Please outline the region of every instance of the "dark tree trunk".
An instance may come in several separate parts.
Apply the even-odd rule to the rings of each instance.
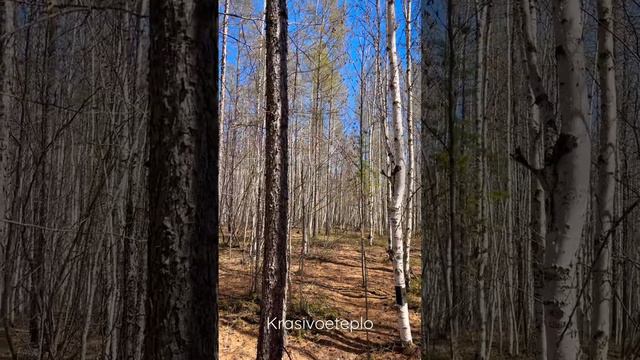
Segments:
[[[148,182],[149,200],[148,285],[147,313],[144,358],[149,359],[217,359],[218,318],[217,313],[218,240],[217,177],[218,168],[217,73],[217,0],[159,0],[150,7],[150,31],[151,35],[149,84],[150,118],[149,128],[150,150]]]
[[[7,40],[0,41],[0,93],[0,139],[0,219],[8,218],[9,204],[8,198],[9,194],[8,168],[9,160],[9,129],[11,106],[11,100],[9,96],[12,90],[11,85],[11,61],[14,54],[12,40],[9,36],[14,30],[14,4],[8,1],[0,0],[0,40],[5,36]],[[14,351],[9,332],[10,322],[8,318],[11,311],[9,304],[11,291],[11,281],[14,263],[13,254],[13,240],[10,236],[9,225],[0,221],[0,246],[4,246],[4,253],[2,259],[4,265],[0,301],[0,327],[4,329],[7,344],[13,359],[17,358]]]
[[[266,4],[266,135],[265,168],[265,195],[264,249],[262,294],[262,307],[260,316],[259,335],[257,349],[257,359],[282,359],[284,345],[284,329],[270,326],[269,321],[276,324],[285,318],[286,310],[287,278],[288,274],[287,255],[288,228],[287,223],[288,200],[288,117],[287,74],[287,15],[286,0],[268,0]]]
[[[34,199],[33,222],[43,227],[47,225],[48,205],[48,186],[47,179],[51,175],[48,166],[50,156],[48,147],[49,139],[49,125],[54,122],[55,114],[51,108],[50,103],[55,96],[56,91],[54,82],[56,77],[57,59],[55,39],[57,30],[57,20],[49,18],[46,23],[44,36],[45,36],[42,65],[43,81],[40,90],[40,100],[42,104],[40,118],[38,145],[34,160],[35,166],[34,178],[32,181],[38,196]],[[47,337],[46,330],[47,315],[45,308],[50,305],[44,301],[47,290],[46,262],[45,253],[47,249],[47,235],[42,228],[32,233],[33,243],[32,274],[29,329],[30,333],[30,340],[33,346],[39,349],[39,353],[47,353],[48,341],[43,339]],[[46,13],[48,17],[53,10],[49,9]]]

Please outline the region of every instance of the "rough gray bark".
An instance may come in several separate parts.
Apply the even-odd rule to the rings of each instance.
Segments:
[[[0,0],[0,219],[4,220],[6,215],[8,200],[8,183],[9,143],[9,121],[11,110],[11,99],[10,95],[12,90],[10,84],[12,71],[11,66],[14,50],[12,34],[14,30],[14,2],[6,0]],[[4,222],[0,221],[0,243],[7,247],[9,239],[5,239],[7,226]],[[3,294],[6,293],[8,284],[5,278],[4,285]],[[7,278],[11,268],[5,268],[4,272]],[[5,251],[5,257],[10,254],[8,247]],[[1,306],[6,308],[5,301],[0,301]],[[1,318],[5,312],[0,312]]]
[[[285,335],[283,327],[275,328],[269,326],[269,321],[274,320],[276,324],[286,318],[286,309],[288,266],[287,252],[288,234],[288,121],[287,66],[287,35],[288,17],[286,0],[267,0],[265,16],[266,26],[266,135],[265,158],[265,211],[264,234],[264,251],[261,307],[257,353],[257,360],[275,359],[279,360],[283,357]]]
[[[150,152],[148,180],[149,202],[148,285],[147,314],[144,359],[217,359],[217,274],[218,244],[217,171],[218,167],[217,74],[217,0],[159,0],[150,7],[150,70],[149,77],[150,115],[149,126]]]
[[[580,355],[580,343],[577,325],[576,309],[577,305],[576,276],[577,254],[586,217],[587,206],[590,194],[589,183],[591,152],[589,130],[587,126],[589,121],[585,77],[586,72],[583,46],[581,0],[554,0],[553,5],[553,15],[556,44],[555,52],[557,61],[559,90],[558,94],[561,123],[560,133],[549,160],[548,179],[551,193],[550,200],[551,225],[547,234],[544,273],[545,286],[544,294],[545,321],[547,344],[547,359],[552,360],[569,360],[578,359]]]
[[[4,219],[5,215],[6,206],[8,202],[6,184],[6,170],[9,155],[8,148],[9,103],[10,99],[8,95],[9,88],[8,84],[9,74],[9,62],[12,48],[9,43],[11,38],[7,35],[13,31],[12,1],[4,0],[0,0],[0,92],[1,90],[0,99],[0,219]],[[5,238],[5,223],[0,221],[0,242],[4,242]]]
[[[456,226],[456,185],[457,181],[456,160],[456,147],[455,116],[456,98],[454,86],[456,65],[455,44],[456,31],[455,30],[455,14],[456,12],[454,0],[447,0],[447,66],[447,130],[448,142],[447,146],[448,156],[448,184],[449,188],[448,215],[448,227],[449,232],[444,256],[445,258],[445,281],[448,317],[449,333],[450,339],[449,344],[450,356],[453,360],[458,358],[457,340],[458,316],[454,310],[455,268]]]
[[[3,273],[0,303],[0,317],[6,338],[9,349],[14,359],[16,358],[11,338],[9,320],[10,310],[9,305],[10,295],[12,291],[12,280],[14,268],[13,237],[9,236],[8,225],[3,220],[7,218],[9,189],[8,173],[9,153],[9,119],[11,111],[11,87],[12,71],[11,66],[14,53],[14,47],[12,34],[14,30],[14,1],[0,0],[0,246],[4,247]]]
[[[517,244],[514,240],[514,208],[513,203],[514,175],[511,158],[507,158],[507,169],[505,190],[507,195],[505,207],[506,215],[506,223],[505,236],[507,259],[507,298],[506,314],[508,326],[508,354],[513,355],[519,352],[519,344],[517,330],[517,322],[515,304],[517,277],[517,271],[513,269],[518,269],[517,260]],[[506,60],[507,66],[506,75],[507,99],[506,97],[507,107],[506,122],[507,142],[506,147],[507,151],[511,151],[513,142],[513,87],[512,78],[513,62],[512,39],[513,22],[511,14],[513,10],[511,1],[506,1],[505,18],[507,27],[506,34]]]
[[[599,25],[598,30],[598,67],[600,87],[601,123],[598,165],[599,176],[598,183],[596,237],[594,248],[596,259],[593,270],[593,302],[591,358],[595,360],[603,360],[608,358],[609,339],[611,331],[610,320],[612,296],[610,264],[611,238],[609,233],[612,229],[614,211],[615,179],[617,163],[616,155],[617,151],[617,121],[616,90],[614,62],[614,49],[612,0],[598,0]]]

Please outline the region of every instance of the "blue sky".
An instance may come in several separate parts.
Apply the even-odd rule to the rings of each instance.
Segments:
[[[375,11],[375,0],[339,0],[340,4],[346,5],[346,20],[347,32],[345,43],[347,60],[345,65],[340,70],[347,92],[347,109],[343,112],[342,122],[346,133],[355,134],[359,132],[357,113],[359,97],[359,74],[361,62],[361,47],[364,40],[365,33],[362,26],[365,15],[365,7],[371,12]],[[405,38],[405,20],[402,0],[396,0],[396,21],[398,25],[396,37],[397,42],[399,59],[404,70],[406,60],[407,48]],[[235,65],[239,46],[245,46],[238,43],[239,35],[238,19],[231,17],[229,30],[227,62],[231,67]],[[289,32],[293,34],[299,26],[310,26],[300,15],[296,8],[300,6],[302,2],[289,1]],[[249,14],[238,7],[234,8],[234,3],[242,3],[242,1],[231,1],[231,13],[240,14],[247,17],[260,18],[265,3],[261,0],[248,0],[244,3],[252,1],[253,14]],[[413,26],[412,31],[414,60],[419,57],[417,45],[418,33],[417,20],[419,13],[419,3],[415,0],[412,3],[412,9]],[[381,47],[384,54],[386,42],[385,34],[386,28],[384,16],[385,12],[386,0],[380,0],[381,12],[383,17],[381,25],[382,40]],[[245,30],[263,24],[257,21],[255,22],[245,22]],[[223,1],[220,1],[220,11],[223,12]],[[373,55],[373,48],[369,49],[369,56]],[[308,4],[313,4],[313,0],[309,0]],[[384,62],[389,61],[385,55]],[[290,48],[290,53],[294,51]],[[372,13],[371,17],[376,15]]]

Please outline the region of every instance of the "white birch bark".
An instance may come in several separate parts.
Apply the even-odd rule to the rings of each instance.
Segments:
[[[575,279],[577,254],[586,217],[586,212],[590,194],[589,184],[591,149],[588,122],[584,51],[583,46],[581,0],[557,0],[552,2],[556,47],[555,51],[558,70],[559,98],[559,114],[562,121],[559,136],[550,159],[548,169],[551,194],[550,200],[551,224],[547,235],[544,272],[545,287],[544,295],[545,320],[547,343],[547,359],[552,360],[570,360],[578,359],[580,355],[580,343],[575,312],[577,304],[577,295]]]
[[[399,65],[397,56],[396,31],[395,0],[387,0],[387,51],[389,58],[389,89],[392,99],[393,142],[387,146],[392,152],[390,160],[392,169],[390,174],[392,185],[391,201],[388,205],[389,221],[391,234],[395,289],[396,295],[397,318],[400,337],[403,346],[412,346],[412,337],[410,328],[408,306],[406,299],[406,290],[403,263],[402,211],[406,188],[405,149],[401,108],[401,96],[399,82]]]
[[[610,333],[610,309],[612,298],[610,266],[611,237],[609,233],[612,228],[614,208],[617,140],[616,93],[614,62],[614,44],[613,33],[612,0],[598,0],[599,25],[598,32],[598,66],[600,86],[601,121],[598,167],[599,175],[598,183],[596,237],[594,248],[596,260],[593,272],[593,291],[592,340],[591,359],[598,360],[607,359]]]
[[[410,275],[410,253],[413,228],[413,201],[415,189],[415,157],[414,144],[412,95],[413,89],[412,63],[411,48],[411,14],[412,0],[406,0],[405,16],[406,20],[405,35],[407,49],[406,58],[406,71],[407,103],[406,107],[407,125],[408,158],[407,169],[408,188],[406,210],[406,227],[403,264],[406,286],[409,287]]]

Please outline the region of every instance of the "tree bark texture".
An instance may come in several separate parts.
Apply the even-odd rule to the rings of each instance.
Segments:
[[[218,248],[217,169],[218,165],[217,76],[217,0],[159,0],[150,7],[150,32],[151,36],[149,86],[150,116],[149,125],[150,153],[148,179],[149,204],[148,283],[147,314],[144,359],[217,359],[217,284]]]
[[[393,134],[392,143],[387,146],[391,152],[390,161],[391,165],[390,172],[392,192],[388,208],[392,245],[392,251],[396,300],[398,329],[403,346],[410,346],[412,343],[403,264],[404,251],[403,246],[402,212],[406,189],[406,164],[405,155],[406,147],[404,141],[403,124],[401,106],[401,99],[399,69],[396,44],[396,31],[395,0],[387,0],[387,51],[389,58],[390,75],[389,80],[389,89],[392,99],[392,112]]]
[[[547,359],[552,360],[574,360],[580,356],[580,342],[577,324],[577,293],[576,278],[577,252],[581,242],[582,231],[585,223],[590,187],[589,181],[591,154],[591,148],[589,132],[587,125],[589,121],[585,77],[586,72],[584,54],[581,0],[554,0],[553,5],[553,15],[556,44],[555,52],[558,70],[560,133],[548,162],[551,166],[547,169],[549,173],[551,225],[546,240],[544,275],[545,284],[544,295],[545,320],[547,343]]]
[[[287,32],[288,20],[286,0],[268,0],[266,4],[266,121],[265,176],[264,258],[263,263],[262,296],[257,353],[257,360],[281,359],[284,351],[284,327],[269,327],[269,321],[274,320],[276,324],[286,318],[287,281],[288,275],[287,245],[288,241],[288,109],[287,80]]]
[[[593,270],[593,302],[592,331],[592,360],[604,360],[608,358],[609,337],[611,332],[610,321],[612,297],[610,263],[611,250],[612,226],[614,219],[614,199],[616,186],[617,148],[617,116],[614,53],[613,22],[612,0],[598,0],[599,25],[598,30],[598,67],[600,87],[600,117],[601,121],[598,165],[597,214],[594,250],[596,258]]]

